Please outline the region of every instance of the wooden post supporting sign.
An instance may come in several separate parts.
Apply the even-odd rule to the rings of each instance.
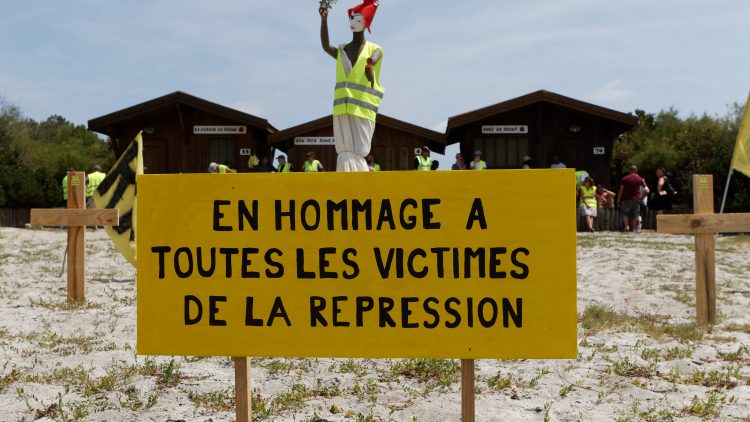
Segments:
[[[658,215],[657,220],[657,231],[661,233],[691,233],[695,235],[696,289],[696,317],[698,325],[703,326],[716,323],[716,291],[715,268],[715,233],[750,232],[750,214],[714,214],[713,195],[713,175],[693,175],[693,186],[694,214],[688,215]]]
[[[474,359],[461,359],[461,402],[462,406],[461,417],[462,422],[475,422],[475,374]]]
[[[68,196],[67,209],[32,209],[30,214],[31,224],[37,226],[67,226],[67,263],[68,269],[67,280],[68,302],[80,301],[85,299],[85,233],[86,226],[117,226],[119,222],[119,209],[86,209],[85,198],[85,172],[68,172]]]
[[[249,422],[252,420],[251,395],[250,385],[251,385],[249,358],[245,357],[234,357],[235,371],[235,384],[236,406],[236,422]]]

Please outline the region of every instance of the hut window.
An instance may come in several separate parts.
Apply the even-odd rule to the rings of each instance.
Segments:
[[[234,139],[211,139],[209,145],[209,161],[222,164],[228,161],[232,162],[235,166],[238,163],[234,163],[235,141]]]
[[[489,168],[520,168],[523,157],[528,154],[529,148],[529,142],[527,137],[511,137],[505,136],[501,137],[493,136],[475,137],[473,150],[481,150],[483,153],[483,157]],[[473,159],[473,157],[467,159]]]

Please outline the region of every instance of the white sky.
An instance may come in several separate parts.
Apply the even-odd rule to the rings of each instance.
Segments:
[[[448,117],[541,89],[545,89],[625,112],[640,108],[652,113],[673,106],[684,115],[695,113],[723,114],[730,103],[744,101],[750,88],[750,0],[530,0],[519,2],[488,0],[442,1],[382,0],[369,38],[385,49],[381,80],[387,91],[380,111],[390,116],[441,131]],[[320,49],[318,0],[129,0],[3,0],[0,22],[0,95],[37,121],[57,113],[77,123],[178,90],[263,117],[282,129],[330,114],[335,62]],[[350,40],[345,10],[359,1],[339,0],[329,19],[332,44]]]

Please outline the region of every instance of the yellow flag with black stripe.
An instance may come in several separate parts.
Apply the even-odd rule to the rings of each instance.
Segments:
[[[143,174],[142,136],[140,132],[115,164],[93,194],[93,199],[96,207],[100,209],[119,209],[120,221],[119,226],[105,228],[118,251],[135,267],[136,261],[136,239],[135,235],[136,225],[137,194],[136,185],[136,176]]]
[[[745,107],[744,116],[740,126],[731,164],[731,167],[735,170],[739,171],[750,177],[750,93]]]

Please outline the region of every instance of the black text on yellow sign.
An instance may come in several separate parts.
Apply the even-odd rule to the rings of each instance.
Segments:
[[[143,207],[138,235],[138,352],[142,354],[256,356],[505,358],[574,358],[576,351],[575,208],[570,204],[575,187],[573,171],[528,170],[473,172],[412,172],[220,175],[147,175],[138,177],[139,201]]]

